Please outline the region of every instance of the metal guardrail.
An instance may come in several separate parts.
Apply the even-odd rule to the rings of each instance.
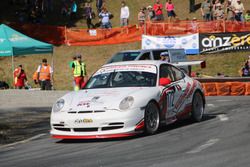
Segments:
[[[196,77],[193,79],[195,79],[202,83],[213,82],[250,82],[250,77],[221,77],[205,78],[200,78]]]

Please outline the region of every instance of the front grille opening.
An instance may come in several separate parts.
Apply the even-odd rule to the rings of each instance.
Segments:
[[[80,111],[78,112],[79,114],[84,113],[92,113],[94,111]]]
[[[70,111],[67,113],[72,114],[76,114],[78,112],[74,111]]]
[[[95,110],[94,112],[96,113],[105,112],[105,110]]]
[[[113,130],[123,128],[123,126],[110,126],[106,127],[104,127],[103,126],[102,131],[110,130]]]
[[[66,131],[70,132],[70,128],[62,128],[54,127],[54,129],[61,131]]]
[[[98,131],[98,128],[74,128],[73,130],[76,132],[93,132]]]
[[[124,123],[122,122],[112,122],[114,123],[109,123],[109,125],[124,125]]]
[[[56,127],[60,126],[58,127],[64,127],[64,125],[62,124],[53,124],[53,126],[58,126]]]

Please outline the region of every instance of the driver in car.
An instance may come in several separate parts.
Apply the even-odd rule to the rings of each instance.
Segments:
[[[169,56],[168,52],[162,52],[160,55],[160,60],[163,61],[170,62]]]

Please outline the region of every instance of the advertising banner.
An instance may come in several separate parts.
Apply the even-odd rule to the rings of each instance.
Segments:
[[[199,34],[199,43],[200,53],[211,53],[224,52],[239,51],[246,50],[250,50],[250,32],[238,32],[236,33],[213,33]]]
[[[185,49],[186,54],[198,54],[199,52],[199,37],[198,33],[195,34],[179,36],[152,36],[142,35],[142,49]]]

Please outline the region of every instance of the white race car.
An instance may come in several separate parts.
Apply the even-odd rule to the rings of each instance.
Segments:
[[[188,76],[179,69],[172,65],[162,61],[144,60],[146,61],[137,61],[121,62],[104,65],[96,72],[92,76],[87,83],[84,89],[76,92],[71,92],[60,98],[53,106],[51,117],[51,133],[52,137],[60,139],[81,139],[108,138],[125,137],[135,135],[139,133],[153,134],[157,132],[160,124],[169,124],[174,122],[179,119],[189,116],[195,121],[200,121],[204,113],[205,101],[203,90],[200,83]]]

